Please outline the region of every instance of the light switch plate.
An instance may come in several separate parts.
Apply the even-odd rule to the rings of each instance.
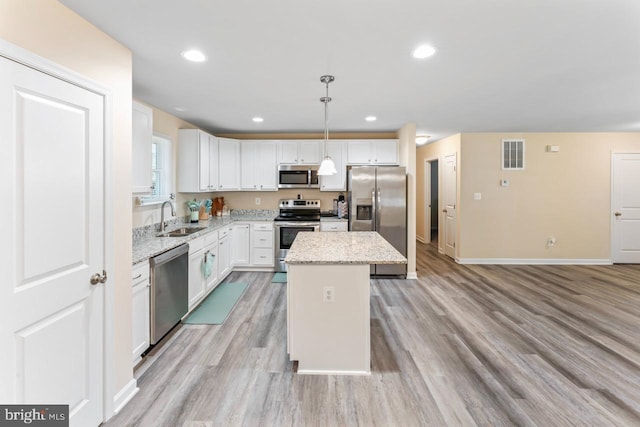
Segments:
[[[504,187],[508,187],[509,185],[509,180],[505,179],[502,179],[501,182],[501,186]]]
[[[482,194],[478,192],[477,192],[475,193],[474,194],[474,200],[481,200],[482,196]]]

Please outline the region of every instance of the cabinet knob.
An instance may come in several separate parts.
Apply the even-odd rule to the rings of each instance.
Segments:
[[[617,217],[623,216],[622,215],[622,213],[620,212],[616,212],[613,214]]]

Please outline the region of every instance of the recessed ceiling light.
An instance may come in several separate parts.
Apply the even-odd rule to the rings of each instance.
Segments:
[[[415,141],[416,143],[416,145],[420,146],[426,144],[430,136],[426,135],[421,135],[423,136],[417,136]]]
[[[184,58],[190,61],[195,62],[202,62],[206,61],[206,56],[201,52],[197,50],[193,49],[185,51],[184,50],[181,54]]]
[[[252,121],[258,123],[260,123],[264,121],[265,120],[261,117],[253,117]]]
[[[187,110],[186,109],[182,107],[175,107],[174,110],[179,112],[183,112]]]
[[[436,49],[432,46],[428,45],[422,45],[420,46],[419,46],[413,51],[412,56],[417,59],[424,59],[430,57],[436,53]]]
[[[375,116],[369,116],[365,117],[365,120],[369,122],[373,122],[377,120],[377,117]]]

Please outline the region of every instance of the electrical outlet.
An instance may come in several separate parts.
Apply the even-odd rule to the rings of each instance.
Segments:
[[[335,288],[332,286],[328,286],[323,288],[323,302],[327,302],[330,303],[335,302]]]
[[[260,205],[261,203],[261,199],[260,197],[256,197],[255,200],[255,205]]]
[[[552,236],[548,238],[547,242],[547,246],[550,247],[554,246],[556,243],[556,238],[553,236]]]
[[[474,200],[481,200],[482,198],[482,194],[478,192],[477,192],[475,193],[474,194]]]

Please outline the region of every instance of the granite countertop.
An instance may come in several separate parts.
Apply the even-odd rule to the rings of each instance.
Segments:
[[[240,210],[236,211],[232,211],[230,216],[214,217],[208,220],[200,221],[197,223],[179,223],[175,222],[167,227],[166,232],[180,228],[206,227],[202,230],[185,237],[158,237],[159,232],[155,230],[154,226],[143,227],[146,230],[137,230],[133,233],[132,262],[133,265],[145,261],[150,258],[174,248],[182,244],[217,230],[235,222],[258,221],[272,221],[278,213],[277,211],[249,211]]]
[[[300,232],[296,237],[285,259],[286,264],[407,264],[407,259],[379,234],[375,232],[330,232],[322,233]]]

